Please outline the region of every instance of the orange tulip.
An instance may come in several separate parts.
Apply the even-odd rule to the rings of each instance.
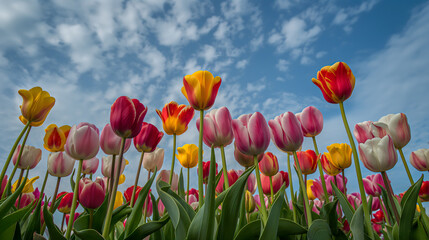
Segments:
[[[64,151],[64,146],[66,142],[68,134],[69,134],[71,127],[67,125],[62,126],[58,128],[55,124],[50,124],[45,130],[44,144],[44,148],[49,151],[52,152]]]
[[[194,115],[194,110],[192,107],[184,105],[179,105],[173,101],[164,106],[162,112],[156,108],[156,111],[163,123],[163,128],[167,135],[171,135],[175,134],[176,135],[181,135],[187,130],[189,122],[191,121]]]
[[[325,153],[321,155],[321,161],[322,167],[325,173],[329,175],[334,176],[340,173],[342,170],[336,167],[330,162],[332,162],[332,158],[330,154],[325,152]]]
[[[342,102],[349,98],[353,91],[355,83],[355,78],[351,70],[347,64],[343,62],[337,62],[331,66],[326,66],[321,69],[317,74],[317,79],[313,78],[312,80],[320,89],[326,101],[333,104]]]
[[[29,120],[31,126],[39,126],[43,124],[49,112],[55,104],[55,98],[51,97],[49,93],[43,90],[39,87],[35,87],[29,90],[22,89],[17,92],[23,97],[23,102],[21,106],[20,105],[22,115],[19,118],[23,124],[27,124]]]
[[[183,94],[187,99],[192,107],[197,110],[206,110],[212,107],[214,103],[219,88],[221,83],[221,79],[219,76],[215,77],[208,71],[198,71],[190,75],[186,75],[183,80],[184,85],[181,90]]]

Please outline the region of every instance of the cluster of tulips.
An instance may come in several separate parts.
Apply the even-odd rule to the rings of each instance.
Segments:
[[[51,124],[45,129],[44,148],[50,152],[41,190],[32,186],[39,177],[28,178],[29,171],[35,168],[42,158],[42,150],[26,144],[31,128],[41,126],[55,103],[55,99],[39,87],[18,91],[23,99],[20,120],[25,126],[13,146],[1,172],[0,231],[1,239],[83,239],[306,239],[429,239],[429,219],[421,202],[429,201],[429,182],[423,182],[423,177],[414,182],[402,150],[411,139],[410,129],[405,114],[389,114],[376,122],[370,121],[356,124],[352,136],[342,103],[351,96],[356,81],[348,65],[341,61],[320,70],[313,82],[320,88],[327,103],[339,104],[349,143],[335,143],[327,146],[327,152],[319,153],[316,140],[323,128],[323,115],[316,107],[309,106],[299,113],[286,112],[267,122],[262,113],[245,114],[233,120],[226,106],[206,112],[214,103],[222,80],[207,71],[199,71],[184,77],[182,92],[191,106],[180,105],[173,101],[156,111],[163,123],[163,133],[150,123],[143,122],[148,109],[139,100],[121,96],[112,104],[109,123],[100,131],[94,124],[82,123],[70,127]],[[386,172],[394,167],[398,158],[398,151],[412,187],[402,194],[394,194]],[[176,138],[186,131],[196,111],[201,113],[195,124],[199,132],[199,146],[190,143],[176,149]],[[429,149],[420,149],[410,154],[409,162],[419,171],[429,171]],[[173,152],[170,170],[162,170],[165,150],[157,147],[165,133],[173,136]],[[345,170],[352,165],[352,155],[355,168],[359,192],[347,193]],[[124,170],[127,164],[137,168],[134,184],[121,193],[117,186],[125,181]],[[278,156],[266,151],[271,141],[287,156],[287,171],[279,171]],[[227,169],[225,149],[234,142],[234,159],[244,168],[239,170]],[[57,178],[54,196],[45,196],[44,191],[49,175]],[[190,169],[196,167],[198,172],[198,189],[189,189]],[[124,158],[132,143],[141,156],[139,161]],[[70,175],[70,191],[58,193],[61,179]],[[99,164],[98,154],[100,147],[106,155],[102,157],[101,170],[103,177],[95,177]],[[139,178],[142,165],[148,172],[148,177],[143,186],[139,186]],[[304,138],[311,138],[315,149],[301,150]],[[211,149],[211,160],[203,161],[203,143]],[[222,167],[219,174],[214,151],[220,148]],[[175,158],[187,171],[185,186],[182,169],[176,174]],[[378,174],[362,177],[360,162],[369,170]],[[57,210],[63,214],[61,225],[54,222],[53,215]],[[293,190],[292,175],[298,176],[298,191]],[[307,179],[308,175],[315,173],[318,168],[320,177],[316,179]],[[10,176],[5,175],[11,160],[14,166]],[[154,183],[158,197],[150,191]],[[20,174],[12,185],[17,169]],[[84,211],[76,213],[79,204]],[[356,149],[353,134],[358,143]],[[285,191],[289,186],[290,196]]]

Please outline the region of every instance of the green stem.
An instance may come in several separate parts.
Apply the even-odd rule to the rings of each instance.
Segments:
[[[303,194],[305,209],[308,222],[307,225],[310,226],[311,226],[312,222],[312,218],[311,213],[309,206],[309,204],[307,192],[305,188],[305,184],[302,176],[302,172],[300,166],[297,156],[296,151],[293,152],[294,158],[294,160],[297,167],[296,168],[298,172],[298,177],[302,192],[303,192]]]
[[[403,153],[402,148],[401,148],[397,150],[399,151],[399,152],[404,166],[408,177],[411,184],[412,186],[414,183],[414,181],[411,174],[407,163]]]
[[[229,181],[227,176],[228,176],[227,172],[227,168],[225,155],[224,146],[221,146],[220,149],[221,149],[222,163],[224,179],[224,182],[225,188],[223,189],[227,190],[229,187]]]
[[[138,182],[141,169],[142,163],[144,157],[144,153],[146,152],[142,151],[139,163],[139,166],[138,167],[136,176],[133,190],[131,200],[130,206],[133,207],[134,203],[135,193],[136,195],[136,190]]]
[[[24,169],[21,169],[17,184],[15,189],[18,189],[19,185],[20,186],[22,179],[24,171]],[[18,202],[18,208],[21,208],[21,203],[22,191],[19,195]]]
[[[89,223],[89,229],[92,229],[93,221],[93,219],[94,209],[89,209],[90,216]]]
[[[198,180],[199,200],[199,208],[201,208],[204,203],[204,197],[203,172],[203,162],[202,164],[203,156],[203,130],[204,114],[204,110],[200,110],[200,117],[199,136],[199,140],[198,159]]]
[[[64,224],[66,217],[66,213],[63,213],[63,216],[61,226],[61,232],[63,232]]]
[[[270,205],[274,204],[273,203],[273,197],[274,193],[273,189],[272,176],[269,177],[270,181],[270,202],[271,204]]]
[[[290,190],[292,204],[293,216],[294,222],[297,222],[297,215],[295,206],[294,201],[295,201],[294,194],[292,179],[292,174],[290,160],[290,155],[291,154],[287,153],[288,159],[287,157],[288,169],[288,174]]]
[[[112,193],[114,178],[114,171],[115,167],[116,155],[113,155],[112,158],[111,172],[109,182],[109,200],[110,198],[110,197]]]
[[[189,205],[189,190],[190,180],[189,182],[190,176],[190,168],[187,168],[187,202]]]
[[[2,181],[4,177],[9,165],[13,155],[15,151],[17,146],[18,146],[19,142],[24,134],[26,132],[30,125],[30,122],[28,122],[23,129],[16,140],[7,158],[1,173],[0,177],[0,181]]]
[[[43,196],[47,181],[49,174],[49,173],[50,172],[46,171],[44,179],[41,190],[40,195],[41,198]]]
[[[318,148],[315,136],[312,137],[314,148],[315,148],[315,152],[317,156],[317,161],[319,172],[320,177],[325,198],[325,202],[329,202],[329,198],[328,194],[325,180],[324,176],[323,169],[321,162],[321,160],[319,154]]]
[[[117,166],[117,170],[116,175],[113,180],[114,180],[114,182],[112,191],[109,202],[108,210],[104,224],[103,233],[103,237],[107,240],[109,239],[109,233],[113,210],[118,184],[119,178],[121,173],[120,169],[122,165],[125,142],[126,138],[122,138],[121,142],[121,146]],[[111,167],[114,168],[114,166]]]
[[[58,193],[61,177],[59,177],[58,176],[56,185],[52,199],[51,206],[50,205],[49,210],[52,214],[54,213],[56,209],[55,207],[56,197]],[[46,223],[44,223],[41,229],[41,235],[43,235],[46,228]]]
[[[390,221],[389,216],[387,213],[387,212],[383,203],[381,201],[380,203],[380,207],[384,215],[384,216],[386,223],[390,225],[391,226],[393,226]]]
[[[263,226],[265,226],[267,221],[268,215],[267,217],[267,212],[265,204],[264,195],[262,188],[261,180],[260,175],[258,160],[257,155],[254,156],[254,161],[256,177],[257,181],[258,189],[260,200],[260,208],[262,216],[262,220]]]
[[[400,221],[399,213],[398,212],[395,204],[393,198],[393,192],[391,191],[391,187],[389,181],[387,179],[386,172],[382,171],[384,172],[381,172],[382,177],[385,185],[388,192],[388,198],[392,207],[397,224],[399,225]]]
[[[81,173],[83,162],[83,160],[79,160],[79,164],[77,173],[76,178],[74,191],[72,203],[71,212],[70,210],[69,220],[66,233],[66,239],[70,239],[72,228],[74,220],[76,207],[77,203],[78,194],[79,184]]]
[[[343,102],[340,102],[339,104],[343,122],[346,131],[349,139],[350,145],[352,149],[355,167],[359,188],[362,200],[362,203],[364,211],[366,226],[370,236],[372,238],[374,234],[371,226],[370,216],[371,218],[370,213],[364,188],[362,179],[362,175],[360,167],[360,165],[356,148],[350,129],[345,113]]]
[[[344,195],[347,196],[346,184],[345,177],[345,173],[343,168],[342,173],[342,179],[344,191]]]
[[[173,184],[172,183],[172,179],[174,172],[175,157],[176,143],[176,134],[173,134],[173,147],[172,162],[170,174],[169,179],[169,185]]]
[[[145,200],[144,213],[144,223],[146,223],[147,213],[149,202],[149,200],[150,196],[147,196]],[[149,170],[147,180],[148,182],[150,178],[150,173],[151,173]]]

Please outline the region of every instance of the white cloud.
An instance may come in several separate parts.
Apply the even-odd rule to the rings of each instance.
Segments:
[[[210,63],[214,60],[219,56],[218,51],[215,47],[205,44],[207,45],[202,46],[199,52],[199,56],[205,60],[206,64]]]
[[[289,66],[289,62],[287,60],[283,59],[279,59],[278,64],[277,62],[276,66],[279,71],[286,72],[288,70]]]
[[[248,60],[246,59],[245,59],[238,61],[236,64],[236,68],[239,69],[243,69],[247,66],[248,62]]]
[[[340,9],[338,10],[336,15],[332,23],[335,25],[343,25],[343,29],[347,32],[350,32],[352,29],[352,25],[357,22],[358,19],[360,14],[370,11],[379,1],[380,0],[371,0],[363,2],[359,5],[360,6]]]
[[[277,7],[281,9],[289,9],[293,7],[295,5],[301,1],[302,0],[276,0],[275,3],[275,7]]]
[[[165,77],[166,71],[166,59],[165,57],[156,47],[147,45],[143,48],[141,53],[138,55],[141,60],[146,63],[149,67],[145,69],[148,73],[148,80],[151,78],[155,78],[159,80],[161,78]]]

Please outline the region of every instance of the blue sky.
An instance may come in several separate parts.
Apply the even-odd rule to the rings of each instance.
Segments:
[[[314,105],[324,113],[325,126],[321,135],[317,137],[321,151],[326,151],[326,146],[336,142],[347,142],[338,106],[325,102],[320,91],[311,81],[321,67],[340,61],[347,62],[356,77],[356,85],[352,97],[345,103],[350,125],[367,120],[375,121],[386,114],[403,112],[407,115],[411,126],[412,140],[404,149],[407,159],[411,151],[428,147],[429,135],[428,115],[429,96],[429,1],[351,1],[329,0],[320,1],[298,0],[259,1],[239,0],[210,2],[197,0],[101,1],[16,1],[0,1],[0,115],[0,155],[2,163],[23,126],[19,120],[21,99],[17,93],[19,89],[40,86],[56,98],[56,104],[42,127],[34,128],[30,135],[29,144],[43,149],[44,128],[52,123],[73,125],[84,121],[96,124],[101,130],[109,120],[110,106],[118,96],[124,95],[141,100],[149,109],[145,121],[152,123],[162,129],[161,122],[155,112],[171,100],[188,103],[180,91],[183,76],[204,68],[223,79],[214,107],[228,106],[234,119],[243,114],[259,111],[269,120],[286,111],[299,112],[306,106]],[[389,173],[395,192],[403,192],[409,185],[401,161]],[[125,156],[134,167],[126,167],[127,180],[120,190],[132,185],[139,156],[132,147]],[[195,118],[190,124],[188,132],[178,137],[178,146],[198,142]],[[160,144],[166,151],[163,169],[170,169],[172,138],[166,134]],[[349,180],[349,192],[358,191],[353,166],[345,172]],[[42,162],[30,175],[44,175],[48,152],[43,150]],[[232,156],[233,148],[229,146],[226,150],[228,168],[241,169]],[[272,143],[268,149],[278,156],[281,169],[286,170],[285,154],[280,153]],[[52,177],[48,182],[48,195],[52,192],[55,181]],[[312,148],[311,140],[306,139],[302,149]],[[411,167],[415,179],[422,175]],[[364,175],[372,174],[362,166]],[[206,161],[210,150],[205,146]],[[194,177],[191,187],[198,187]],[[144,171],[140,184],[147,178]],[[70,191],[63,183],[62,189]]]

